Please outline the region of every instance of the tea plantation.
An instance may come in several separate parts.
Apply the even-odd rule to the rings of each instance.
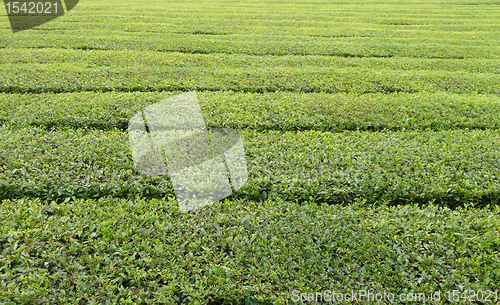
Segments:
[[[401,294],[441,292],[441,299],[411,300],[394,299],[393,304],[498,303],[500,279],[500,2],[492,0],[452,0],[226,1],[82,0],[71,12],[41,26],[13,34],[5,10],[0,12],[0,304],[256,304],[319,303],[319,299],[297,300],[296,295],[319,295],[326,290],[347,293],[359,291]],[[198,211],[186,213],[180,212],[169,176],[152,177],[139,174],[134,168],[127,134],[128,120],[138,111],[161,100],[188,91],[196,91],[207,126],[239,129],[243,138],[249,174],[249,183],[230,197]],[[345,303],[384,304],[370,299]]]

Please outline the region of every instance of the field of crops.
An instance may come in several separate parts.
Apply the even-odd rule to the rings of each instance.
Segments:
[[[80,2],[71,12],[39,27],[13,34],[4,9],[0,11],[0,304],[283,304],[293,302],[295,294],[326,291],[349,292],[363,289],[383,293],[441,292],[441,300],[414,303],[447,304],[448,291],[500,291],[500,2],[492,0],[431,0],[275,1],[173,1],[89,0]],[[196,212],[180,213],[169,176],[143,176],[134,169],[127,131],[129,119],[141,109],[172,96],[195,90],[208,126],[238,129],[244,141],[249,177],[248,184],[225,200]]]

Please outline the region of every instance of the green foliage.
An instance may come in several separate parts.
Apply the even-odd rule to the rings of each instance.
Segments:
[[[260,56],[213,54],[200,55],[173,53],[167,55],[156,52],[54,50],[50,49],[20,51],[5,49],[0,58],[0,73],[4,75],[0,92],[13,93],[32,93],[90,91],[170,91],[181,90],[212,91],[229,90],[245,92],[274,92],[278,91],[335,93],[342,92],[362,93],[423,92],[477,93],[494,94],[500,93],[500,61],[492,60],[487,67],[482,59],[461,60],[409,59],[351,59],[333,57],[285,56]]]
[[[500,199],[498,189],[500,167],[498,163],[500,146],[498,139],[498,131],[459,131],[436,132],[396,132],[378,133],[356,132],[334,133],[312,131],[308,132],[281,132],[275,131],[262,133],[251,131],[245,134],[247,158],[253,179],[249,181],[248,198],[258,199],[257,196],[266,198],[278,195],[287,200],[296,201],[310,201],[334,203],[352,202],[357,198],[363,198],[371,203],[404,204],[434,202],[450,206],[462,205],[472,201],[483,204],[498,203]]]
[[[2,171],[0,178],[1,191],[0,198],[16,198],[25,196],[59,201],[80,198],[97,198],[105,196],[124,198],[136,198],[141,196],[158,198],[173,192],[172,186],[168,183],[168,178],[142,176],[135,172],[131,159],[128,144],[128,139],[123,132],[107,132],[97,131],[88,133],[84,130],[71,130],[63,132],[48,132],[37,128],[27,129],[15,129],[1,128],[0,167]]]
[[[497,0],[424,0],[256,1],[184,1],[88,0],[58,20],[13,35],[3,9],[0,14],[0,62],[0,303],[5,304],[271,304],[291,303],[291,292],[371,290],[397,293],[460,290],[497,290],[500,285],[499,157],[500,59],[499,4]],[[186,90],[196,90],[208,126],[242,129],[250,177],[249,183],[230,198],[195,213],[180,213],[169,178],[140,176],[132,166],[126,131],[130,116],[152,103]]]
[[[170,304],[177,302],[207,304],[211,302],[241,304],[251,302],[283,304],[292,302],[292,291],[311,292],[326,290],[349,292],[353,290],[368,289],[395,293],[447,291],[451,289],[496,290],[500,284],[498,249],[500,245],[500,217],[498,208],[484,209],[467,208],[454,211],[433,205],[421,208],[412,205],[395,207],[370,207],[362,204],[328,206],[311,204],[299,205],[278,200],[259,203],[244,201],[218,203],[195,214],[181,214],[172,200],[135,201],[104,199],[58,204],[44,204],[37,200],[3,200],[0,205],[0,271],[0,301],[4,304],[83,303],[118,304]]]
[[[277,93],[243,93],[227,91],[197,93],[204,117],[209,127],[228,127],[238,129],[295,131],[306,130],[316,130],[336,132],[347,130],[386,131],[424,130],[477,129],[498,129],[500,125],[500,98],[496,95],[473,95],[440,93],[390,94],[350,94],[300,93],[281,92]],[[165,98],[180,93],[179,92],[86,92],[55,94],[51,93],[39,94],[0,94],[0,124],[20,125],[37,126],[47,129],[72,129],[127,130],[129,119],[138,111]]]
[[[125,0],[108,0],[80,3],[76,9],[63,17],[33,30],[13,35],[9,29],[7,18],[0,18],[0,47],[11,48],[101,50],[122,50],[172,52],[207,54],[211,53],[269,55],[320,55],[350,57],[383,57],[472,58],[499,59],[500,47],[497,23],[498,19],[497,0],[413,1],[384,0],[319,2],[247,1],[236,2],[226,1],[169,1],[167,10],[162,2]]]
[[[500,172],[499,160],[500,141],[496,130],[474,131],[461,130],[434,132],[393,132],[377,133],[355,132],[334,133],[314,131],[300,132],[282,132],[278,131],[262,132],[248,130],[243,132],[250,177],[248,184],[232,197],[259,200],[280,196],[286,200],[299,202],[308,201],[331,203],[353,202],[358,198],[363,198],[371,203],[388,203],[395,204],[416,202],[423,203],[431,201],[444,205],[455,206],[474,202],[483,204],[500,202],[498,187]],[[91,199],[104,196],[124,198],[159,198],[174,194],[168,177],[150,177],[141,175],[134,170],[126,134],[120,131],[97,131],[75,130],[46,131],[38,128],[19,128],[0,127],[1,169],[0,178],[3,182],[0,198],[17,198],[25,196],[60,201],[73,198]]]

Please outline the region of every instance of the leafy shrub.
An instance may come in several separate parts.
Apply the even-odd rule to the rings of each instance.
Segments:
[[[364,198],[371,203],[390,203],[394,204],[415,202],[426,203],[431,201],[444,205],[455,206],[473,202],[484,204],[498,202],[500,194],[498,188],[499,173],[498,154],[500,143],[496,130],[463,130],[432,132],[395,132],[377,133],[355,132],[334,133],[314,131],[300,132],[281,132],[277,131],[261,132],[246,130],[243,134],[250,177],[248,184],[232,197],[259,200],[280,196],[289,201],[311,201],[331,203],[353,202],[358,198]],[[3,171],[0,177],[4,182],[1,198],[17,198],[25,196],[60,201],[70,198],[95,198],[105,196],[124,198],[159,198],[174,193],[168,177],[150,177],[138,174],[133,168],[127,134],[120,131],[89,131],[83,130],[47,131],[37,128],[14,129],[5,127],[0,129],[1,165]]]
[[[498,75],[499,64],[498,60],[493,60],[490,67],[485,67],[482,60],[476,59],[457,64],[453,62],[424,59],[355,60],[324,57],[285,56],[281,59],[274,56],[225,55],[217,54],[198,55],[173,53],[168,55],[150,52],[134,53],[127,51],[86,51],[64,50],[55,51],[50,50],[6,50],[4,56],[0,58],[0,72],[4,75],[0,92],[11,93],[32,93],[92,91],[191,91],[213,91],[230,90],[244,92],[276,92],[281,91],[300,92],[353,93],[434,92],[499,94],[500,82]]]
[[[295,131],[306,130],[315,130],[337,132],[348,130],[387,131],[421,130],[480,129],[498,129],[500,125],[500,100],[497,95],[474,95],[439,93],[429,93],[407,94],[403,93],[385,94],[381,93],[360,95],[356,94],[294,93],[287,92],[269,93],[240,93],[228,91],[202,92],[197,94],[201,105],[204,117],[209,127],[229,127],[238,129]],[[138,111],[165,98],[178,94],[178,92],[79,92],[59,94],[48,93],[42,94],[0,94],[0,123],[22,126],[38,126],[47,129],[74,129],[127,130],[129,119]]]
[[[486,209],[468,208],[453,210],[432,205],[422,208],[411,205],[395,207],[371,207],[360,203],[348,206],[336,205],[297,204],[276,200],[261,202],[241,201],[217,203],[195,214],[182,214],[172,200],[131,201],[102,198],[98,200],[79,200],[73,203],[44,204],[37,200],[7,200],[0,203],[0,286],[0,302],[6,304],[79,303],[137,304],[208,303],[266,303],[283,304],[292,302],[292,291],[309,292],[327,290],[347,292],[365,289],[395,293],[478,290],[496,290],[500,284],[499,266],[500,218],[498,207]]]

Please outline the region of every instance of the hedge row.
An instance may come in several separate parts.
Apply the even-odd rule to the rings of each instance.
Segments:
[[[421,33],[409,33],[415,35],[410,39],[398,39],[383,37],[315,37],[291,35],[287,36],[275,35],[248,36],[248,34],[224,35],[210,35],[210,30],[193,30],[194,34],[179,34],[136,32],[124,32],[120,29],[113,34],[104,29],[87,33],[77,29],[73,30],[42,31],[45,35],[36,35],[31,31],[17,33],[13,35],[10,30],[1,31],[0,48],[12,48],[17,49],[28,48],[33,49],[54,48],[85,50],[120,50],[174,52],[204,54],[215,53],[261,55],[319,55],[349,57],[403,57],[448,58],[460,59],[471,58],[496,59],[500,56],[500,50],[497,39],[490,40],[482,39],[483,32],[479,31],[470,33],[474,37],[465,41],[466,45],[460,45],[461,39],[439,42],[437,38],[425,43],[426,36],[432,35],[432,30]],[[464,26],[457,26],[448,30],[463,30]],[[449,32],[443,31],[439,39],[446,36]],[[482,45],[485,40],[494,45]],[[169,27],[162,23],[161,27]],[[204,35],[195,33],[208,33]],[[373,32],[366,29],[367,33]]]
[[[253,56],[237,54],[195,54],[173,53],[117,51],[50,49],[33,50],[29,49],[4,49],[0,54],[0,64],[11,65],[19,65],[28,64],[37,66],[59,64],[73,64],[78,67],[107,69],[111,68],[124,69],[129,66],[155,69],[160,71],[165,68],[176,69],[183,68],[186,73],[191,70],[204,69],[214,72],[227,71],[255,70],[259,67],[269,70],[286,71],[295,72],[299,70],[309,72],[314,68],[320,71],[324,68],[372,70],[382,72],[426,71],[430,70],[448,72],[500,74],[500,58],[492,59],[486,62],[480,58],[468,58],[460,60],[452,59],[420,58],[403,57],[391,58],[350,58],[326,56],[299,56],[295,55],[275,56]]]
[[[329,203],[353,202],[358,198],[364,198],[370,203],[382,204],[423,203],[434,202],[452,207],[470,202],[484,204],[500,202],[500,168],[499,161],[500,141],[497,130],[476,131],[410,132],[382,133],[360,132],[331,133],[315,131],[293,132],[260,132],[249,130],[243,132],[250,179],[246,185],[232,197],[254,200],[281,197],[289,201],[313,201]],[[35,128],[12,129],[6,126],[0,129],[0,198],[32,197],[60,201],[76,198],[94,198],[106,196],[125,198],[158,198],[174,194],[168,177],[150,177],[139,175],[133,168],[128,145],[128,136],[121,132],[87,131],[83,130],[50,132]]]
[[[245,34],[335,36],[349,36],[373,37],[410,38],[426,32],[426,39],[439,38],[457,39],[456,44],[465,43],[467,39],[475,38],[498,39],[494,34],[495,30],[492,26],[496,20],[497,13],[491,5],[495,5],[494,0],[486,1],[472,7],[467,0],[453,1],[453,6],[424,2],[403,3],[396,1],[388,1],[373,3],[355,3],[351,2],[337,3],[322,3],[319,10],[315,4],[271,2],[267,3],[222,3],[215,1],[192,3],[171,2],[167,12],[162,4],[150,1],[140,2],[122,1],[110,8],[110,2],[92,3],[80,3],[76,11],[50,23],[44,25],[41,29],[52,31],[57,30],[82,30],[90,34],[94,30],[101,30],[143,33],[193,34],[204,35]],[[105,14],[95,14],[103,9],[107,10]],[[78,27],[82,22],[88,20],[84,27]],[[442,37],[442,32],[449,32],[449,36]],[[109,22],[109,17],[113,17],[113,23]],[[198,20],[195,25],[190,20]],[[307,10],[309,14],[305,15],[303,10]],[[411,9],[410,15],[405,9]],[[428,14],[431,9],[433,14]]]
[[[500,203],[500,168],[499,159],[500,143],[497,130],[477,131],[458,130],[438,132],[419,131],[387,133],[356,132],[332,133],[315,131],[305,132],[283,132],[274,131],[263,133],[252,131],[246,132],[247,155],[253,177],[248,186],[260,190],[260,195],[266,198],[278,195],[288,200],[301,201],[305,200],[330,203],[351,202],[358,198],[364,198],[371,203],[388,203],[393,204],[426,203],[430,201],[449,206],[459,205],[472,201],[483,204]]]
[[[236,129],[271,130],[291,131],[296,130],[316,130],[336,132],[347,130],[383,131],[388,130],[417,130],[484,129],[496,129],[500,127],[500,98],[496,95],[461,95],[444,93],[428,94],[424,93],[412,94],[399,93],[389,94],[353,94],[295,93],[285,92],[260,94],[256,93],[212,92],[197,92],[197,95],[208,127],[228,127]],[[18,125],[38,126],[48,129],[61,129],[76,128],[109,130],[118,129],[126,132],[129,119],[140,110],[167,97],[179,94],[179,92],[136,92],[132,93],[116,92],[99,93],[91,92],[52,94],[0,94],[0,123]]]
[[[473,93],[496,94],[500,93],[500,79],[496,73],[475,73],[451,71],[433,71],[431,66],[426,70],[380,70],[356,67],[339,68],[335,66],[301,66],[285,65],[281,67],[250,66],[252,57],[248,57],[248,65],[244,65],[237,61],[221,60],[221,65],[212,69],[200,65],[180,66],[176,64],[157,64],[153,62],[135,65],[132,60],[129,65],[94,65],[90,66],[75,58],[75,63],[60,63],[56,61],[49,63],[12,63],[4,62],[0,67],[0,92],[11,93],[28,93],[94,91],[220,91],[229,90],[245,92],[274,92],[279,91],[336,93],[340,92],[361,93],[423,92],[430,93],[443,91],[451,93]],[[95,52],[82,52],[81,57],[92,56],[95,63],[99,62]],[[208,61],[211,56],[201,57],[202,61]]]
[[[168,194],[173,194],[173,189],[167,178],[163,177],[154,178],[140,175],[134,170],[128,145],[128,138],[126,134],[121,132],[88,132],[84,130],[72,131],[47,132],[37,128],[29,129],[14,129],[2,128],[0,146],[0,198],[27,197],[41,198],[45,200],[61,200],[69,198],[96,198],[104,196],[134,198],[139,196],[152,197],[162,197]]]
[[[87,303],[110,304],[257,304],[292,304],[299,294],[331,291],[346,293],[368,290],[372,293],[441,293],[440,304],[450,304],[446,291],[497,291],[500,286],[500,211],[498,207],[488,209],[462,208],[453,211],[433,204],[421,209],[412,205],[396,207],[371,207],[364,204],[324,206],[309,204],[300,205],[279,200],[258,203],[240,201],[217,203],[195,214],[180,214],[175,203],[169,200],[133,201],[109,199],[90,200],[59,204],[44,204],[37,200],[3,200],[0,205],[0,303],[5,304]],[[397,300],[392,304],[409,304]]]
[[[33,35],[33,30],[12,35],[7,18],[0,18],[0,47],[25,48],[61,48],[123,50],[123,49],[185,52],[192,53],[232,53],[285,55],[289,54],[306,55],[369,56],[384,57],[397,56],[453,58],[498,58],[500,51],[496,24],[498,14],[493,3],[484,2],[477,5],[456,1],[449,5],[427,2],[413,3],[322,3],[319,10],[304,3],[230,3],[208,1],[204,3],[171,3],[167,11],[158,3],[147,1],[141,3],[124,1],[117,3],[81,3],[73,12],[35,29],[45,35]]]

